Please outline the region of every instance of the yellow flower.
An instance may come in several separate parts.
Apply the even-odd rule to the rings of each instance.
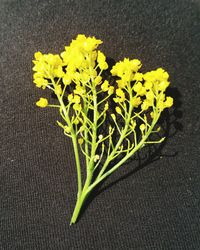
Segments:
[[[48,66],[44,59],[44,54],[43,56],[41,52],[36,52],[35,55],[34,54],[36,60],[33,60],[34,65],[33,70],[35,72],[33,76],[34,80],[33,82],[35,83],[37,87],[45,89],[48,84],[48,80],[44,78],[48,78],[47,74],[46,73],[48,70]]]
[[[75,82],[79,82],[81,79],[81,73],[77,72],[75,72],[73,76],[75,81]]]
[[[146,90],[148,90],[152,88],[153,84],[151,81],[145,81],[144,86]]]
[[[85,71],[81,73],[81,78],[80,76],[81,82],[86,83],[90,80],[90,76],[89,72],[85,72]]]
[[[113,86],[109,86],[108,93],[108,95],[112,95],[114,92],[114,87]]]
[[[116,81],[118,85],[118,88],[122,88],[122,89],[126,87],[127,83],[127,82],[122,79]]]
[[[153,120],[154,117],[154,112],[151,112],[150,115]]]
[[[80,103],[76,103],[73,105],[73,109],[79,111],[81,110],[81,106]]]
[[[68,101],[72,103],[79,104],[80,104],[81,100],[80,96],[76,94],[74,96],[73,94],[69,94],[68,97]],[[80,106],[76,105],[74,107],[76,108]]]
[[[109,83],[106,79],[101,86],[101,89],[105,92],[109,90]]]
[[[92,62],[95,62],[97,58],[97,51],[95,50],[91,52],[91,58]]]
[[[62,90],[61,85],[57,85],[55,86],[55,90],[54,90],[56,95],[61,95],[62,94]]]
[[[140,130],[143,132],[146,128],[146,125],[145,124],[141,124],[140,126]]]
[[[73,72],[71,73],[68,72],[63,76],[62,81],[63,79],[63,84],[66,85],[70,85],[71,81],[72,83],[73,76]]]
[[[42,76],[44,76],[42,72],[35,72],[33,75],[33,79],[42,78],[44,77]]]
[[[48,85],[48,81],[46,79],[38,77],[39,78],[35,78],[33,82],[36,84],[36,87],[41,88],[41,86],[44,90],[47,86]]]
[[[101,45],[102,41],[97,39],[94,37],[86,37],[85,35],[81,34],[79,34],[74,41],[73,39],[69,47],[70,49],[77,48],[81,50],[84,50],[86,52],[91,52],[97,48],[100,43]]]
[[[88,52],[90,52],[96,49],[98,45],[102,43],[102,41],[100,40],[98,40],[94,37],[88,37],[84,43],[83,44],[83,48]]]
[[[101,83],[102,77],[101,76],[97,76],[94,81],[96,85],[99,85]]]
[[[159,101],[157,105],[158,109],[159,107],[160,112],[164,110],[165,106],[165,105],[163,101]]]
[[[74,95],[73,102],[77,104],[79,104],[81,100],[79,95]]]
[[[158,86],[158,90],[165,91],[168,86],[170,85],[170,82],[164,80],[160,82]]]
[[[130,103],[134,106],[132,107],[136,107],[137,108],[141,103],[142,102],[140,97],[138,97],[134,96],[130,101]]]
[[[153,102],[154,98],[154,94],[152,90],[149,90],[146,94],[146,98],[149,102]]]
[[[127,86],[127,82],[130,82],[132,78],[133,73],[132,72],[127,70],[128,71],[124,72],[123,77],[122,75],[121,80],[125,82]]]
[[[113,98],[113,100],[116,104],[117,103],[119,102],[119,98],[117,97],[118,98]]]
[[[63,65],[65,66],[69,66],[66,68],[76,69],[83,65],[86,66],[86,64],[87,64],[84,56],[83,51],[82,49],[78,47],[74,47],[70,45],[65,47],[65,51],[61,53],[61,57],[63,58]]]
[[[142,96],[146,94],[146,89],[143,87],[141,82],[136,82],[138,83],[134,84],[133,89],[138,95]]]
[[[76,85],[76,87],[74,91],[74,94],[78,94],[81,95],[85,94],[86,91],[85,88],[79,85]]]
[[[84,48],[87,52],[90,52],[97,48],[98,45],[102,43],[102,41],[97,39],[94,37],[88,37],[86,38],[85,36],[80,34],[81,35],[78,35],[76,39],[77,43],[79,43],[79,46]]]
[[[123,77],[123,75],[128,73],[129,77],[132,72],[137,72],[141,66],[141,62],[137,59],[131,60],[127,58],[123,59],[125,60],[116,63],[113,67],[111,71],[111,73],[113,76],[117,75],[115,76]]]
[[[78,140],[78,144],[81,145],[82,145],[84,141],[83,138],[79,138]]]
[[[143,74],[138,72],[134,74],[134,76],[132,80],[135,81],[142,81],[143,79]]]
[[[168,108],[172,106],[173,104],[173,98],[168,96],[167,98],[166,96],[166,101],[164,103],[165,107]]]
[[[47,63],[55,68],[56,68],[60,65],[62,65],[62,60],[59,55],[54,55],[50,53],[48,54],[46,54],[42,57],[44,57],[46,63]]]
[[[97,71],[95,69],[91,69],[89,72],[91,78],[93,78],[97,77]]]
[[[148,72],[144,74],[144,78],[145,82],[144,85],[146,89],[151,89],[153,87],[158,90],[163,91],[165,91],[167,87],[168,87],[170,83],[168,81],[169,75],[164,69],[160,68],[157,69],[149,72]]]
[[[38,107],[45,108],[47,105],[48,107],[48,100],[45,98],[40,98],[39,101],[36,102],[36,104]]]
[[[147,110],[150,106],[150,105],[149,101],[145,99],[142,104],[141,107],[141,108],[143,111]]]
[[[120,101],[118,102],[124,102],[125,100],[125,95],[122,89],[121,88],[117,88],[119,89],[116,89],[116,95],[121,98],[117,99]]]
[[[135,84],[134,83],[133,89],[136,93],[140,91],[142,88],[142,84],[143,83],[139,82]]]
[[[163,111],[165,107],[165,103],[164,102],[165,98],[165,94],[161,92],[158,96],[157,101],[157,106],[161,112],[162,111]]]
[[[59,55],[48,54],[44,54],[44,55],[40,52],[36,52],[35,55],[34,54],[36,60],[33,60],[34,65],[33,70],[34,71],[36,71],[34,78],[36,85],[36,86],[44,88],[46,87],[43,83],[41,86],[38,82],[37,78],[40,78],[46,80],[47,78],[49,79],[57,77],[61,78],[64,74],[62,67],[63,62]]]
[[[68,101],[71,102],[73,101],[73,94],[69,94],[68,97]]]
[[[117,76],[122,77],[124,73],[125,69],[125,66],[123,62],[121,61],[117,62],[112,68],[111,71],[110,71],[113,76]]]
[[[35,52],[34,56],[36,60],[40,60],[43,56],[41,52],[39,51],[37,52]]]
[[[106,70],[108,68],[108,64],[106,62],[106,58],[104,54],[100,51],[98,51],[97,60],[99,67],[101,70]]]
[[[121,109],[118,105],[115,109],[118,114],[122,114],[122,113]]]
[[[142,65],[140,60],[136,59],[134,59],[130,61],[131,65],[131,69],[135,72],[136,72],[140,69]]]
[[[54,70],[54,76],[60,78],[64,76],[65,74],[63,70],[61,65],[59,65],[57,69],[56,67]]]

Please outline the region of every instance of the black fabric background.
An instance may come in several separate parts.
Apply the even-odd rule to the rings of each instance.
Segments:
[[[0,249],[147,249],[200,249],[200,146],[199,141],[200,119],[199,49],[200,39],[199,20],[200,2],[185,0],[160,0],[150,1],[144,0],[124,1],[104,0],[98,1],[46,0],[0,0],[1,43],[0,118],[1,125],[0,162]],[[32,59],[35,51],[60,53],[64,48],[79,33],[94,36],[103,40],[102,50],[110,57],[116,60],[126,57],[139,58],[143,63],[142,72],[163,66],[169,73],[171,81],[171,94],[176,98],[175,105],[170,114],[166,113],[168,138],[147,161],[131,161],[107,179],[84,210],[77,224],[70,227],[69,224],[76,198],[76,173],[72,145],[55,123],[59,115],[53,109],[39,109],[35,107],[36,100],[44,95],[42,90],[36,88],[32,82]]]

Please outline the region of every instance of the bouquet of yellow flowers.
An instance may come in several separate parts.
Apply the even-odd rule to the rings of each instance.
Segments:
[[[155,126],[163,110],[173,105],[173,98],[165,95],[165,92],[170,83],[168,82],[169,75],[164,69],[160,68],[143,74],[139,72],[142,65],[140,60],[136,59],[131,60],[127,58],[118,62],[110,68],[107,62],[106,57],[98,48],[102,41],[93,37],[86,37],[85,35],[79,34],[64,51],[59,55],[35,53],[33,62],[34,82],[37,87],[44,89],[48,88],[57,96],[57,104],[50,104],[46,98],[41,98],[36,103],[37,106],[43,108],[48,107],[57,108],[62,119],[61,121],[57,121],[58,126],[63,130],[64,134],[72,139],[76,163],[78,190],[76,205],[71,220],[71,224],[76,222],[83,204],[87,197],[96,186],[120,167],[141,148],[147,144],[152,143],[160,143],[165,139],[163,138],[157,141],[150,140],[150,135],[157,132]],[[86,178],[83,185],[83,179],[81,174],[80,153],[84,154],[85,162]]]

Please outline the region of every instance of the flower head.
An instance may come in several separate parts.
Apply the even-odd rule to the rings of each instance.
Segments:
[[[119,88],[117,89],[116,90],[116,94],[119,98],[118,99],[119,102],[124,102],[125,100],[125,95],[124,91],[120,88]]]
[[[121,109],[118,105],[115,109],[118,114],[122,114],[122,113]]]
[[[114,76],[118,76],[122,78],[125,77],[124,81],[125,80],[128,81],[132,80],[129,78],[131,77],[133,72],[137,72],[141,67],[142,64],[141,64],[140,60],[136,59],[131,60],[127,58],[123,59],[125,60],[116,63],[113,67],[111,71],[112,75]]]
[[[167,98],[166,96],[166,100],[165,103],[164,101],[165,105],[166,108],[170,108],[173,104],[173,98],[169,96]]]
[[[38,99],[40,100],[36,102],[36,105],[39,107],[44,108],[48,106],[48,100],[45,98],[40,97],[42,98]]]
[[[98,51],[97,61],[100,69],[102,70],[106,70],[108,68],[108,64],[106,62],[106,58],[104,54],[100,51]]]

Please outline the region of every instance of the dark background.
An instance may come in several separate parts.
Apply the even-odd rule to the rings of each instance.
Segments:
[[[0,0],[1,43],[0,116],[1,139],[0,148],[0,249],[172,249],[200,249],[200,146],[199,142],[200,120],[199,48],[200,40],[199,18],[200,2],[185,0],[160,0],[150,1],[142,0],[116,1],[112,0],[90,1],[50,0]],[[54,109],[39,109],[35,107],[36,100],[43,95],[42,90],[36,88],[32,82],[32,60],[34,52],[39,50],[44,53],[60,53],[78,33],[94,36],[103,40],[102,50],[111,58],[119,60],[125,57],[138,58],[143,62],[142,72],[160,67],[166,68],[171,77],[171,95],[176,98],[174,107],[169,114],[165,114],[166,134],[168,138],[146,161],[131,161],[107,179],[94,198],[83,212],[77,224],[70,227],[69,224],[76,198],[76,173],[71,142],[66,138],[55,123],[59,116]]]

